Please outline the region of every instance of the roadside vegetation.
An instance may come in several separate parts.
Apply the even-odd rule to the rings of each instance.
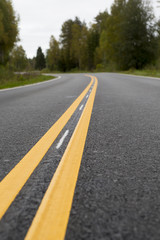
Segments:
[[[56,40],[54,36],[51,36],[49,48],[46,55],[46,66],[50,71],[77,72],[85,71],[102,72],[117,72],[126,71],[143,73],[151,75],[154,72],[160,71],[160,20],[155,19],[152,7],[149,5],[149,1],[137,0],[115,0],[111,8],[110,14],[107,10],[98,14],[95,18],[93,23],[89,27],[77,17],[74,20],[70,19],[63,23],[59,40]]]
[[[40,82],[50,80],[54,78],[53,76],[48,76],[42,75],[42,74],[38,72],[14,73],[11,71],[5,69],[7,68],[0,67],[0,89],[9,88],[26,85]]]
[[[154,69],[150,69],[136,70],[131,69],[127,71],[123,71],[120,73],[129,74],[141,76],[146,76],[160,78],[160,70]]]
[[[19,20],[13,8],[12,0],[1,0],[0,3],[0,88],[19,85],[48,79],[51,77],[41,76],[35,76],[35,74],[18,75],[13,72],[33,72],[37,71],[45,73],[52,72],[114,72],[118,72],[141,75],[159,77],[160,69],[160,20],[155,19],[152,7],[147,0],[115,0],[110,11],[106,10],[100,13],[94,18],[94,22],[88,26],[77,17],[74,19],[69,19],[62,24],[60,36],[58,40],[52,35],[50,38],[49,47],[44,54],[42,48],[38,47],[35,58],[28,59],[26,53],[22,45],[18,45],[19,37],[18,28]]]

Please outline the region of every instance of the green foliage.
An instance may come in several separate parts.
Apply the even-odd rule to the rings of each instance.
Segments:
[[[17,41],[18,31],[18,20],[13,9],[11,1],[7,0],[0,0],[0,64],[4,64],[6,61],[8,57],[8,55],[10,51],[13,47],[15,42]]]
[[[106,11],[102,12],[100,12],[95,18],[95,22],[96,22],[95,26],[99,34],[103,33],[102,32],[102,31],[106,30],[106,22],[109,16],[108,12]]]
[[[94,71],[95,69],[100,71],[105,70],[109,71],[135,69],[141,69],[149,65],[159,66],[160,52],[160,22],[155,23],[155,21],[152,9],[148,3],[143,0],[115,0],[111,8],[111,11],[110,15],[107,11],[101,12],[96,16],[93,24],[88,28],[85,23],[80,21],[77,17],[74,20],[70,19],[64,22],[61,29],[60,42],[57,42],[52,36],[50,43],[50,47],[47,52],[47,65],[50,70],[70,71],[77,68],[77,71],[85,70]]]
[[[0,89],[9,88],[13,87],[26,85],[29,84],[36,83],[52,79],[55,78],[52,76],[46,76],[42,75],[38,72],[26,72],[22,74],[15,74],[10,70],[6,67],[2,66],[0,66]]]
[[[123,30],[123,36],[124,38],[122,55],[123,57],[121,61],[121,66],[120,64],[121,69],[128,69],[132,67],[132,68],[141,69],[148,64],[152,63],[153,58],[154,60],[156,48],[155,39],[155,29],[153,23],[153,17],[152,12],[149,6],[145,6],[143,2],[140,0],[129,0],[126,5],[125,14],[125,20]]]
[[[60,65],[60,53],[59,42],[53,37],[55,36],[51,36],[50,42],[49,46],[51,47],[47,50],[47,55],[46,60],[47,66],[49,70],[54,71],[58,70],[58,69]]]
[[[160,78],[160,67],[158,71],[154,66],[146,66],[146,68],[141,70],[132,69],[125,71],[124,71],[121,73],[127,74],[131,74],[141,76],[145,76],[156,77]]]
[[[87,44],[88,30],[85,23],[80,21],[79,18],[76,17],[74,21],[70,19],[63,24],[62,27],[60,38],[60,43],[61,47],[60,54],[60,69],[62,69],[65,71],[69,71],[76,68],[80,69],[85,69],[87,65],[87,60],[88,60],[86,52],[87,50]]]
[[[33,59],[29,58],[27,60],[27,71],[31,71],[35,70],[35,57],[31,58]]]
[[[111,15],[107,17],[106,25],[106,29],[101,33],[100,40],[100,47],[99,52],[101,52],[101,60],[105,65],[107,64],[114,63],[117,67],[117,69],[142,68],[148,64],[154,61],[156,53],[155,31],[152,11],[151,8],[143,3],[142,0],[127,0],[129,1],[121,0],[116,0],[112,6],[111,11]]]
[[[84,69],[87,63],[87,58],[86,54],[87,48],[87,34],[88,34],[86,25],[84,24],[86,23],[76,23],[76,20],[75,22],[72,26],[72,42],[71,51],[71,55],[75,63],[75,68],[76,66],[79,70]]]
[[[14,77],[14,76],[13,72],[6,67],[5,67],[2,65],[0,65],[0,85],[4,84],[7,80],[8,81]]]
[[[104,67],[103,64],[97,64],[96,66],[96,70],[97,72],[101,72],[104,71]]]
[[[9,67],[15,71],[22,71],[26,69],[28,64],[27,63],[27,59],[26,54],[22,46],[15,46],[11,52],[10,54],[9,61]]]
[[[46,64],[45,57],[42,51],[41,47],[40,46],[37,50],[37,54],[35,60],[35,69],[39,70],[43,70],[41,69],[45,68]]]
[[[74,23],[75,22],[70,19],[68,21],[64,22],[64,24],[62,26],[60,38],[60,42],[62,46],[61,55],[61,63],[63,63],[63,67],[64,71],[67,71],[75,67],[73,59],[71,54],[72,38],[72,27]]]
[[[88,68],[89,70],[93,70],[95,67],[95,60],[94,62],[95,57],[95,53],[96,49],[99,45],[99,35],[98,30],[97,30],[95,25],[91,25],[93,26],[89,29],[87,41],[87,46],[88,62]]]

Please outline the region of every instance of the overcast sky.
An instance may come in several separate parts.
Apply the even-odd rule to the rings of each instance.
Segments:
[[[29,0],[25,1],[19,0],[12,0],[14,9],[16,13],[20,15],[20,25],[19,23],[20,31],[20,37],[21,41],[20,43],[26,51],[27,56],[31,58],[36,55],[37,47],[41,46],[44,53],[49,46],[49,42],[51,35],[54,35],[58,41],[61,30],[61,27],[64,22],[69,19],[74,19],[77,15],[81,20],[81,21],[85,20],[87,24],[94,21],[94,17],[101,11],[101,12],[106,9],[110,10],[110,7],[114,0]],[[156,8],[157,5],[156,0],[151,0],[154,6],[156,15],[158,18],[160,15],[160,9]]]

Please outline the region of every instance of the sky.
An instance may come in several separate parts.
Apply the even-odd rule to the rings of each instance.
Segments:
[[[25,1],[19,0],[12,0],[13,7],[16,12],[20,17],[19,30],[20,34],[20,41],[17,45],[22,45],[25,51],[26,51],[27,57],[31,58],[36,55],[37,50],[39,46],[40,46],[45,54],[49,46],[49,42],[52,34],[58,41],[61,31],[61,27],[64,22],[69,19],[74,19],[77,15],[81,21],[85,20],[85,22],[89,25],[99,13],[105,11],[107,8],[108,12],[114,0],[52,0],[29,0]],[[157,0],[150,0],[154,8],[156,16],[160,18],[160,8],[157,8]]]

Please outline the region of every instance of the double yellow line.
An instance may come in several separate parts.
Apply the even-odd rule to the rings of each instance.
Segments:
[[[98,82],[95,77],[91,77],[91,82],[81,94],[69,108],[53,126],[48,131],[28,153],[2,181],[0,184],[0,219],[2,217],[21,189],[39,163],[50,147],[60,132],[66,124],[78,106],[89,90],[95,78],[94,86],[78,123],[65,152],[56,171],[34,219],[32,224],[25,239],[57,239],[59,240],[64,238],[67,225],[77,179],[82,156],[85,142],[93,106],[95,96]]]

